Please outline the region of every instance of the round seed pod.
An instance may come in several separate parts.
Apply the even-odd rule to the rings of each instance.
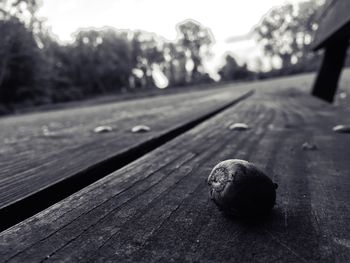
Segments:
[[[270,211],[274,206],[276,198],[276,190],[278,186],[275,183],[253,164],[243,160],[231,159],[219,163],[214,167],[209,176],[207,181],[210,189],[210,197],[220,210],[229,215],[246,217],[262,215]]]

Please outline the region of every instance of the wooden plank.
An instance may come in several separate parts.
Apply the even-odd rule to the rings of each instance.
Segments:
[[[321,14],[319,18],[319,27],[316,33],[313,45],[314,50],[317,50],[326,46],[331,43],[337,42],[337,41],[345,38],[349,38],[350,34],[350,1],[346,0],[330,0],[324,11]]]
[[[44,211],[5,231],[0,234],[0,260],[8,262],[20,262],[55,261],[66,262],[79,261],[150,262],[189,261],[222,262],[228,261],[247,262],[253,261],[266,262],[350,262],[349,244],[350,236],[349,218],[350,214],[349,174],[350,165],[347,159],[350,153],[350,135],[332,133],[331,126],[345,121],[348,113],[337,111],[332,107],[304,94],[291,90],[285,91],[259,93],[211,119],[120,170],[115,172]],[[209,199],[205,180],[213,166],[219,161],[229,158],[240,158],[254,162],[269,174],[279,185],[276,207],[270,217],[257,222],[247,222],[224,217]],[[244,132],[231,131],[226,127],[233,122],[245,122],[253,128]],[[305,142],[315,143],[319,148],[315,151],[303,151],[301,145]]]
[[[115,170],[168,138],[204,117],[230,104],[248,91],[243,88],[227,88],[213,91],[198,92],[131,101],[124,103],[109,104],[79,109],[57,111],[46,113],[28,114],[21,116],[0,119],[0,124],[2,128],[2,144],[0,156],[0,215],[2,219],[0,224],[2,229],[43,209],[94,181]],[[145,124],[151,127],[151,133],[134,134],[129,131],[133,126],[139,124]],[[93,133],[93,128],[99,125],[111,125],[114,130],[108,133],[100,134]]]

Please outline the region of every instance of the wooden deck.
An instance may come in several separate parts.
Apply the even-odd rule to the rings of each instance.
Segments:
[[[185,116],[195,119],[202,115],[204,109],[216,113],[192,128],[127,165],[35,215],[0,233],[0,262],[37,262],[48,261],[71,262],[81,261],[112,262],[350,262],[350,164],[347,159],[350,154],[350,135],[334,133],[331,127],[349,121],[348,114],[295,89],[268,90],[262,89],[220,111],[216,111],[236,98],[221,93],[219,103],[207,108],[211,95],[203,96],[203,106],[190,104],[186,110],[182,106],[188,102],[184,98],[176,109],[184,109],[185,114],[169,118],[164,115],[161,121],[176,124]],[[253,162],[266,172],[279,186],[277,193],[277,203],[270,216],[263,219],[247,221],[224,217],[209,199],[206,179],[213,166],[220,161],[231,158],[239,158]],[[117,134],[105,134],[106,141],[90,140],[99,149],[94,156],[100,156],[105,146],[104,142],[111,143]],[[252,128],[245,131],[233,131],[228,129],[229,124],[242,121]],[[79,146],[71,149],[67,145],[66,152],[74,164]],[[301,145],[306,142],[317,145],[317,150],[304,150]],[[54,168],[64,169],[57,165],[46,169],[45,174],[58,174]],[[116,152],[117,145],[105,156]],[[55,159],[54,151],[46,157]],[[236,99],[245,92],[237,91]],[[24,188],[32,179],[28,178],[28,183],[19,185]],[[132,126],[131,120],[124,128]],[[125,137],[125,141],[130,141],[130,137]],[[43,169],[37,166],[37,171]]]
[[[7,118],[0,120],[1,132],[3,143],[0,154],[1,159],[0,168],[0,218],[4,218],[0,223],[0,230],[5,228],[14,221],[18,222],[22,219],[37,212],[113,171],[117,170],[127,163],[141,156],[148,151],[206,118],[227,107],[249,93],[249,91],[238,88],[234,90],[223,89],[219,94],[215,91],[195,92],[157,98],[138,100],[92,107],[81,108]],[[131,132],[132,127],[141,124],[148,125],[152,130],[147,133],[141,133],[135,134]],[[97,134],[93,132],[94,127],[106,124],[112,128],[112,132]]]

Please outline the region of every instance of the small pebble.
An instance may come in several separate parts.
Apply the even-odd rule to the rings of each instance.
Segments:
[[[249,126],[247,124],[243,123],[233,123],[235,124],[231,124],[229,127],[230,131],[231,130],[243,131],[249,129]]]
[[[42,132],[44,136],[49,137],[55,136],[57,134],[54,132],[50,131],[49,127],[45,125],[46,126],[42,126]]]
[[[97,126],[99,127],[95,127],[93,131],[96,133],[105,133],[110,132],[112,131],[112,127],[108,126]]]
[[[302,150],[307,151],[307,150],[312,151],[317,150],[317,146],[315,144],[311,144],[311,143],[306,142],[302,144]]]
[[[43,135],[45,135],[45,136],[49,134],[50,132],[47,126],[42,126],[42,129],[41,127]]]
[[[333,131],[339,133],[350,133],[350,125],[335,125],[337,126],[333,127]]]
[[[347,97],[347,93],[346,92],[343,92],[339,93],[340,100],[341,99],[345,99]]]
[[[131,132],[136,133],[149,132],[151,130],[150,127],[149,127],[145,125],[136,125],[138,126],[134,126],[131,130]]]

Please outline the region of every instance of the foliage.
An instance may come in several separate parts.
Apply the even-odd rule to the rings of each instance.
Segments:
[[[202,60],[208,53],[212,39],[209,31],[199,23],[188,21],[179,24],[177,41],[169,42],[154,34],[142,31],[122,31],[111,28],[93,29],[80,29],[75,35],[73,42],[69,44],[59,43],[48,31],[40,20],[36,18],[37,0],[6,0],[0,4],[0,33],[3,39],[0,43],[0,106],[2,112],[24,105],[28,106],[36,104],[61,102],[86,98],[102,94],[124,92],[142,88],[155,88],[157,84],[155,80],[155,76],[163,75],[169,86],[183,86],[189,84],[212,82],[212,80],[203,68]],[[189,70],[188,65],[189,61],[195,65]]]
[[[38,102],[39,98],[46,91],[38,89],[39,76],[41,75],[42,58],[40,51],[36,43],[33,33],[26,28],[17,18],[13,17],[5,20],[0,20],[0,35],[4,37],[0,43],[0,103],[8,106],[15,103],[24,102],[28,100]]]
[[[203,60],[209,52],[211,44],[213,44],[214,40],[210,30],[199,23],[195,21],[191,20],[186,20],[186,21],[179,23],[177,27],[178,33],[178,43],[186,57],[188,61],[189,59],[193,64],[190,76],[191,80],[195,80],[200,77],[204,72],[203,64]]]
[[[88,95],[107,93],[111,91],[119,90],[123,87],[128,85],[128,77],[130,74],[132,69],[132,65],[129,42],[126,35],[110,29],[103,30],[88,30],[80,31],[76,36],[73,46],[70,48],[72,68],[71,77],[75,86],[84,87],[84,91]]]
[[[254,28],[254,32],[257,37],[258,41],[262,44],[265,54],[271,58],[279,58],[281,62],[281,68],[289,68],[298,63],[304,64],[306,67],[307,62],[315,56],[310,50],[310,46],[314,37],[315,32],[318,26],[317,21],[318,12],[324,1],[322,0],[309,0],[294,4],[290,3],[274,8],[264,16],[261,22]]]
[[[35,15],[41,3],[37,0],[1,0],[0,5],[0,34],[2,38],[0,45],[0,112],[14,110],[17,106],[60,102],[81,99],[98,95],[132,91],[140,89],[149,89],[157,87],[155,76],[163,75],[170,87],[182,87],[190,84],[209,83],[213,81],[206,71],[203,62],[209,55],[214,39],[209,29],[194,20],[185,20],[177,25],[177,40],[167,41],[159,36],[143,31],[122,31],[111,28],[93,29],[81,29],[75,35],[74,41],[69,44],[59,43],[45,28],[44,23]],[[272,59],[280,58],[282,69],[259,74],[261,78],[314,70],[317,66],[320,57],[310,52],[310,46],[317,26],[316,19],[317,13],[324,0],[310,0],[294,4],[288,4],[271,10],[254,29],[258,42],[262,44],[265,54]],[[231,81],[255,79],[257,74],[249,70],[246,64],[239,65],[232,55],[227,55],[224,64],[218,72],[222,81]]]
[[[134,87],[139,87],[143,88],[155,86],[154,82],[152,78],[152,73],[154,70],[155,65],[163,65],[165,62],[163,47],[164,44],[161,38],[153,34],[147,32],[141,31],[137,31],[133,32],[130,32],[131,36],[131,47],[132,65],[135,72],[139,72],[139,74],[132,73],[132,77],[135,81]]]
[[[225,63],[223,67],[218,72],[220,76],[222,81],[227,81],[246,80],[253,79],[254,77],[255,73],[251,71],[248,69],[247,64],[242,64],[244,65],[240,66],[232,55],[228,54],[227,54],[225,58]]]
[[[41,21],[36,17],[36,13],[39,7],[39,0],[1,0],[0,5],[0,20],[7,20],[11,19],[15,17],[27,26],[32,30],[40,27]]]
[[[184,50],[179,44],[169,42],[164,44],[164,57],[166,62],[164,71],[169,81],[172,86],[182,86],[186,85],[189,77],[189,73],[187,72],[186,67],[187,58]]]

